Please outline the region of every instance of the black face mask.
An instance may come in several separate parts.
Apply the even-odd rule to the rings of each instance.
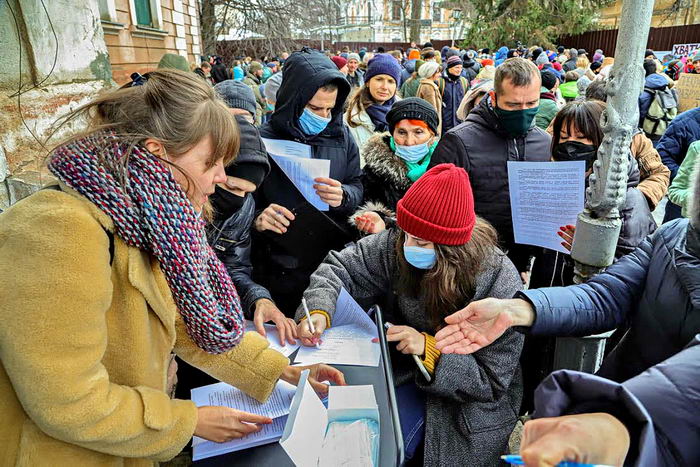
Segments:
[[[211,202],[214,209],[214,219],[217,221],[225,221],[241,209],[245,201],[246,197],[236,195],[216,185],[215,192],[211,197]]]
[[[558,161],[586,161],[586,171],[592,169],[593,163],[597,157],[597,147],[593,145],[589,145],[576,141],[569,141],[556,145],[553,151],[553,158]]]

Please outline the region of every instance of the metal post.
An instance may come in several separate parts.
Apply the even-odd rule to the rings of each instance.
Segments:
[[[624,0],[622,7],[621,18],[615,53],[615,60],[610,81],[606,87],[608,95],[607,106],[601,118],[604,136],[589,182],[586,194],[586,204],[583,212],[578,217],[571,256],[575,261],[575,282],[582,283],[612,264],[621,226],[620,209],[625,202],[631,139],[639,123],[638,98],[643,89],[643,72],[642,61],[647,40],[655,0]]]

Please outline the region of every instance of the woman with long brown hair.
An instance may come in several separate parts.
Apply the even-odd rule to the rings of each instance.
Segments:
[[[299,337],[304,345],[314,345],[333,322],[336,300],[342,286],[362,305],[378,303],[384,307],[386,320],[394,324],[387,330],[387,340],[397,344],[396,352],[392,352],[391,361],[396,382],[400,418],[407,458],[425,465],[462,465],[465,461],[471,466],[492,466],[498,464],[516,420],[522,389],[518,361],[523,339],[514,332],[504,335],[492,351],[466,357],[439,355],[434,346],[434,336],[446,316],[473,301],[488,297],[511,298],[521,287],[521,281],[513,263],[498,249],[496,232],[488,223],[476,217],[469,178],[464,169],[443,163],[428,171],[412,185],[397,205],[397,228],[366,237],[340,252],[331,252],[311,277],[310,285],[304,293],[316,332],[311,334],[302,309],[297,311]],[[430,377],[429,383],[413,358],[418,357]]]
[[[364,166],[363,148],[368,140],[376,133],[382,133],[388,130],[388,124],[385,117],[396,100],[396,96],[401,75],[401,67],[394,57],[388,54],[379,54],[369,61],[367,69],[364,75],[364,84],[350,97],[344,119],[360,151],[361,160],[360,165]]]
[[[55,148],[47,164],[59,183],[19,202],[0,215],[0,327],[0,404],[6,421],[0,426],[2,464],[13,465],[91,466],[114,465],[144,466],[175,457],[194,435],[220,443],[258,431],[272,419],[223,407],[196,407],[192,401],[171,399],[165,390],[172,351],[189,363],[263,401],[267,399],[279,378],[295,383],[301,372],[256,333],[244,333],[239,297],[225,269],[207,243],[202,215],[217,184],[226,182],[224,166],[234,159],[240,143],[237,125],[212,88],[194,74],[161,69],[144,76],[135,74],[129,86],[103,94],[67,118],[88,117],[88,129]],[[342,382],[342,375],[331,367],[314,366],[313,376]],[[325,384],[312,382],[322,392]]]

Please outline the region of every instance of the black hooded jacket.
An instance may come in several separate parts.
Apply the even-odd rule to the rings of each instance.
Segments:
[[[279,90],[275,110],[270,119],[260,130],[262,138],[297,141],[312,147],[312,158],[330,160],[330,178],[340,181],[343,185],[344,196],[342,204],[337,208],[330,208],[329,216],[342,224],[349,213],[353,212],[362,200],[361,170],[359,164],[359,151],[347,128],[342,122],[344,104],[350,92],[350,86],[344,76],[326,56],[317,51],[305,48],[290,56],[285,65],[285,73]],[[301,130],[298,121],[305,107],[321,86],[332,82],[338,86],[338,95],[331,121],[323,132],[315,136],[308,136]],[[279,167],[271,159],[272,171],[255,195],[258,209],[263,209],[271,203],[280,204],[290,209],[302,202],[303,198]]]
[[[515,245],[514,240],[508,178],[507,161],[545,162],[550,160],[550,151],[551,137],[544,131],[533,125],[525,135],[515,138],[509,136],[502,126],[491,105],[491,99],[487,96],[468,116],[466,121],[446,133],[441,139],[431,159],[430,167],[443,163],[452,163],[468,172],[473,192],[476,214],[490,222],[498,232],[499,238],[509,257],[520,272],[526,271],[528,259],[533,249],[525,245]]]
[[[340,181],[343,187],[343,201],[339,207],[330,209],[326,214],[339,225],[346,225],[346,219],[360,204],[363,196],[359,152],[358,148],[343,121],[343,107],[351,88],[345,77],[328,57],[317,51],[306,48],[290,56],[285,65],[283,80],[279,90],[275,110],[270,119],[260,130],[262,138],[296,141],[311,146],[313,159],[330,160],[330,178]],[[269,288],[277,302],[274,283],[286,282],[286,293],[299,296],[308,283],[308,278],[323,257],[310,257],[307,251],[282,251],[280,247],[270,241],[268,234],[256,235],[254,257],[255,274],[264,286],[270,284]],[[255,196],[257,209],[261,211],[273,203],[281,205],[291,210],[303,203],[304,198],[276,163],[271,159],[271,172],[256,192]],[[298,121],[306,105],[313,97],[320,87],[331,82],[338,86],[338,95],[330,123],[319,135],[311,136],[305,134],[300,128]],[[277,277],[281,270],[285,278]]]

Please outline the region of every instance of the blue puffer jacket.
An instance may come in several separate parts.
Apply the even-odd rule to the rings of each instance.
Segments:
[[[536,317],[532,330],[533,335],[582,336],[599,333],[621,327],[628,330],[618,345],[604,361],[598,375],[619,382],[627,380],[676,354],[686,347],[700,329],[700,236],[695,228],[689,226],[688,219],[680,219],[663,225],[634,251],[585,284],[567,287],[546,288],[524,292],[521,297],[528,299],[535,307]]]
[[[535,418],[560,416],[570,414],[604,412],[614,415],[626,425],[631,436],[631,446],[624,465],[667,467],[700,465],[700,377],[700,333],[694,337],[689,345],[679,353],[621,384],[593,375],[570,371],[559,371],[552,374],[537,390]]]
[[[671,170],[671,181],[675,177],[679,167],[685,157],[689,146],[695,141],[700,139],[700,108],[696,108],[682,113],[673,120],[660,140],[656,148],[663,162]]]

